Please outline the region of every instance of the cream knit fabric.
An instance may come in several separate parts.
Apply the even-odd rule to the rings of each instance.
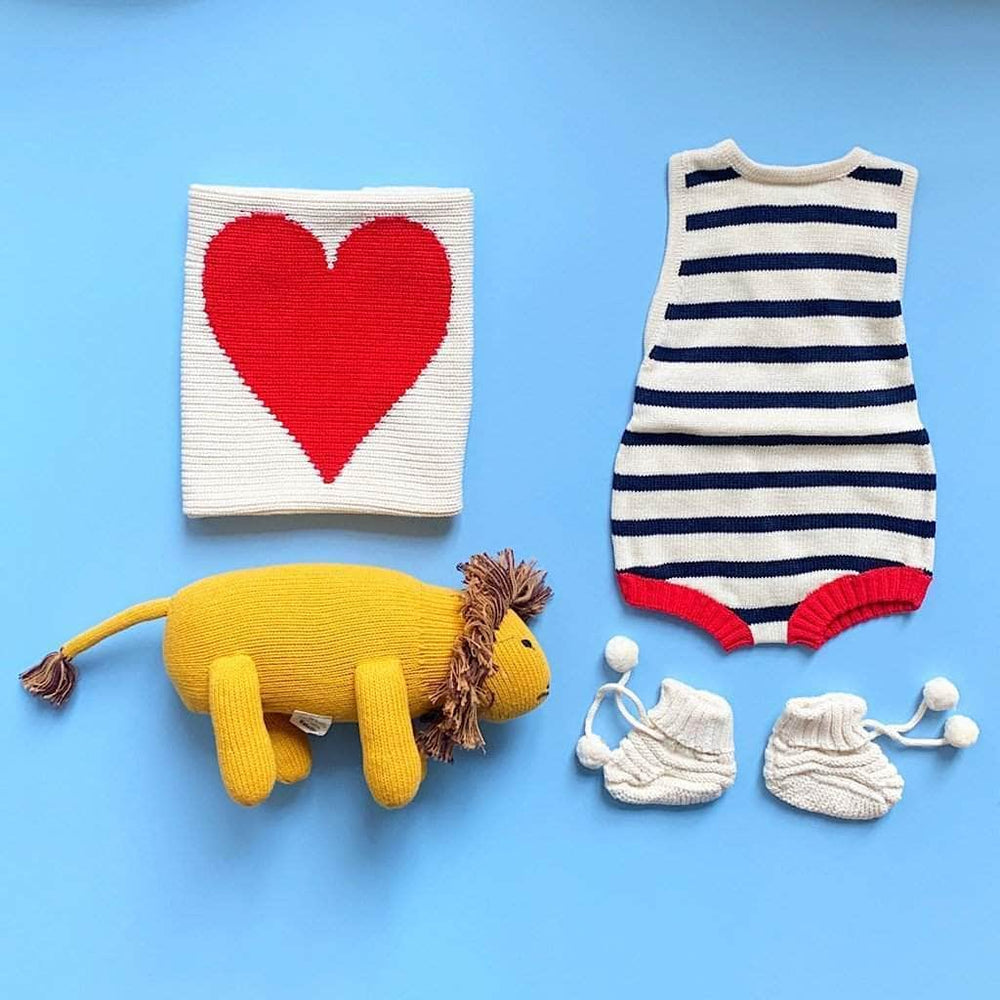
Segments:
[[[765,751],[764,778],[768,791],[794,807],[843,819],[862,820],[881,818],[901,799],[905,781],[874,740],[884,736],[905,747],[936,748],[948,746],[959,750],[973,745],[979,738],[979,728],[971,718],[956,714],[947,718],[941,738],[915,738],[906,735],[923,719],[927,711],[946,711],[955,708],[960,697],[957,688],[944,677],[936,677],[924,684],[922,701],[906,723],[888,724],[866,718],[867,706],[863,699],[853,694],[833,693],[789,700],[773,729]]]
[[[671,677],[662,681],[658,703],[647,712],[638,697],[627,685],[639,653],[633,642],[630,658],[623,659],[618,655],[629,640],[617,636],[607,645],[606,658],[610,667],[624,672],[620,682],[601,685],[584,722],[584,734],[577,743],[577,758],[590,769],[604,769],[605,788],[615,798],[628,804],[691,805],[713,801],[734,783],[736,771],[734,752],[732,711],[726,700],[711,692],[695,689]],[[603,699],[613,692],[620,712],[633,728],[613,751],[591,728]],[[635,719],[624,705],[625,698],[636,707],[639,717]]]
[[[844,819],[874,819],[883,816],[902,797],[903,779],[861,724],[867,710],[866,702],[857,695],[834,693],[811,698],[790,698],[774,727],[765,752],[764,775],[766,786],[771,793],[796,808]]]
[[[466,189],[367,188],[352,192],[194,186],[190,190],[182,349],[182,471],[184,512],[190,516],[322,511],[437,516],[453,515],[462,508],[462,473],[471,395],[472,319],[472,193]]]
[[[707,691],[695,689],[675,679],[667,678],[662,682],[660,699],[649,712],[646,721],[651,732],[634,728],[611,754],[604,768],[605,787],[614,798],[632,804],[690,805],[713,801],[734,783],[736,773],[731,707],[723,698]]]
[[[622,595],[631,604],[681,617],[710,632],[727,651],[749,644],[795,643],[817,647],[853,623],[920,607],[933,568],[936,478],[928,435],[921,422],[902,317],[902,297],[916,169],[857,148],[836,161],[797,168],[757,164],[729,139],[710,148],[677,153],[669,162],[669,241],[645,329],[645,355],[637,376],[632,413],[615,460],[612,500],[613,556]]]

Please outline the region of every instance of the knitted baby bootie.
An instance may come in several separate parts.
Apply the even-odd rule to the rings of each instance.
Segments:
[[[604,785],[611,796],[628,804],[693,805],[715,800],[734,783],[736,772],[733,738],[733,720],[731,708],[725,699],[708,691],[695,689],[675,679],[668,678],[662,681],[659,701],[648,713],[644,728],[635,727],[611,753],[604,767]]]
[[[975,721],[963,715],[952,715],[946,720],[942,736],[930,738],[908,736],[929,711],[936,712],[954,710],[959,700],[959,690],[945,677],[935,677],[925,683],[919,707],[905,723],[888,724],[864,717],[868,707],[863,699],[855,695],[838,693],[789,700],[774,727],[765,752],[764,779],[771,794],[798,808],[844,819],[863,820],[883,817],[902,796],[904,781],[874,740],[884,736],[905,747],[963,749],[976,744],[980,731]]]
[[[902,796],[904,780],[861,723],[868,709],[864,699],[852,694],[833,693],[815,697],[790,699],[774,727],[765,752],[764,776],[766,786],[772,794],[796,808],[844,819],[875,819],[885,815]]]
[[[621,675],[619,681],[600,686],[584,721],[584,731],[575,748],[580,764],[595,771],[603,768],[605,788],[614,798],[630,804],[693,805],[714,800],[733,784],[736,772],[731,708],[726,700],[710,692],[695,689],[673,678],[662,680],[660,701],[649,712],[627,684],[640,656],[637,644],[626,636],[614,636],[605,647],[606,665]],[[605,696],[614,693],[617,709],[633,729],[613,751],[593,729],[593,724]],[[636,709],[638,717],[632,715],[626,706],[626,700]]]

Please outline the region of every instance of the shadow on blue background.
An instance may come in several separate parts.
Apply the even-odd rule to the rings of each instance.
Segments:
[[[8,680],[0,689],[0,746],[8,763],[0,844],[0,994],[11,997],[272,997],[290,992],[361,997],[602,997],[646,991],[693,997],[835,998],[854,991],[931,998],[959,983],[970,998],[995,992],[998,942],[996,558],[997,198],[998,5],[962,2],[554,2],[345,4],[322,2],[50,3],[0,2],[0,154],[4,557],[0,571]],[[906,295],[908,331],[924,418],[935,444],[940,480],[937,576],[922,612],[853,629],[816,654],[766,647],[724,657],[701,632],[621,606],[613,586],[607,523],[611,462],[625,419],[665,233],[665,163],[670,152],[733,137],[766,163],[829,160],[856,144],[920,167]],[[466,511],[451,524],[316,517],[184,524],[179,499],[178,358],[187,184],[194,182],[335,188],[388,183],[468,185],[476,192],[475,395],[466,477]],[[412,808],[385,814],[366,795],[355,731],[345,727],[316,742],[313,777],[247,812],[221,791],[208,720],[185,713],[161,670],[159,625],[142,626],[80,659],[80,689],[60,716],[21,694],[14,675],[70,635],[125,606],[225,568],[295,560],[343,560],[389,565],[440,583],[457,583],[456,561],[507,544],[549,569],[557,596],[537,628],[555,669],[553,696],[540,712],[487,733],[490,753],[434,769]],[[786,697],[835,689],[860,692],[878,718],[905,719],[924,679],[948,674],[984,730],[979,746],[959,755],[890,749],[908,784],[901,804],[876,825],[843,824],[792,811],[766,794],[758,777],[765,738]],[[617,809],[572,755],[607,636],[624,630],[641,643],[636,689],[648,701],[665,673],[720,692],[734,704],[740,773],[734,788],[712,807],[687,811]]]

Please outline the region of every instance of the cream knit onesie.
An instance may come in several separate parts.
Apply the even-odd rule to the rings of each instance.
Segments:
[[[685,618],[710,632],[728,650],[752,643],[799,643],[816,647],[848,626],[870,618],[919,608],[931,578],[935,530],[935,478],[932,452],[918,410],[900,308],[916,169],[857,148],[835,161],[800,168],[756,164],[729,139],[713,147],[674,155],[669,166],[670,228],[664,263],[645,329],[645,355],[637,380],[633,411],[616,458],[612,502],[612,531],[618,583],[627,602]]]

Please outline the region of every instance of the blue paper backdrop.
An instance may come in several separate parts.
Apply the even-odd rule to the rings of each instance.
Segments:
[[[5,762],[0,840],[0,993],[9,997],[607,997],[645,992],[680,997],[790,997],[992,995],[998,979],[998,709],[995,499],[997,485],[997,115],[1000,6],[963,0],[807,2],[333,2],[318,0],[125,3],[9,0],[0,4],[0,305],[3,553],[0,565],[5,681],[0,687],[0,755]],[[664,241],[667,155],[733,135],[757,159],[794,164],[836,157],[855,143],[920,166],[906,309],[923,415],[934,437],[940,473],[938,577],[920,614],[858,627],[817,653],[766,647],[725,658],[702,633],[622,607],[613,588],[607,530],[609,480]],[[467,511],[450,525],[323,517],[185,523],[179,505],[178,365],[186,186],[191,182],[333,188],[390,183],[470,186],[476,192],[475,397],[466,475]],[[362,782],[355,731],[346,728],[316,742],[313,778],[250,812],[234,806],[220,789],[208,720],[185,713],[161,670],[158,624],[138,628],[81,659],[81,688],[61,717],[20,693],[14,674],[69,635],[124,606],[225,568],[298,560],[352,560],[392,566],[447,584],[460,557],[509,544],[548,567],[557,596],[538,629],[555,669],[553,696],[540,712],[489,734],[490,754],[434,770],[413,807],[392,815],[373,806]],[[860,692],[879,718],[904,719],[927,677],[951,676],[985,735],[968,753],[893,752],[907,782],[902,804],[876,825],[848,825],[792,811],[767,795],[758,774],[767,733],[786,697],[832,690]],[[635,687],[649,701],[665,673],[722,692],[734,705],[740,778],[720,803],[684,812],[617,808],[572,758],[582,716],[599,681],[604,639],[622,630],[640,641],[643,658]]]

